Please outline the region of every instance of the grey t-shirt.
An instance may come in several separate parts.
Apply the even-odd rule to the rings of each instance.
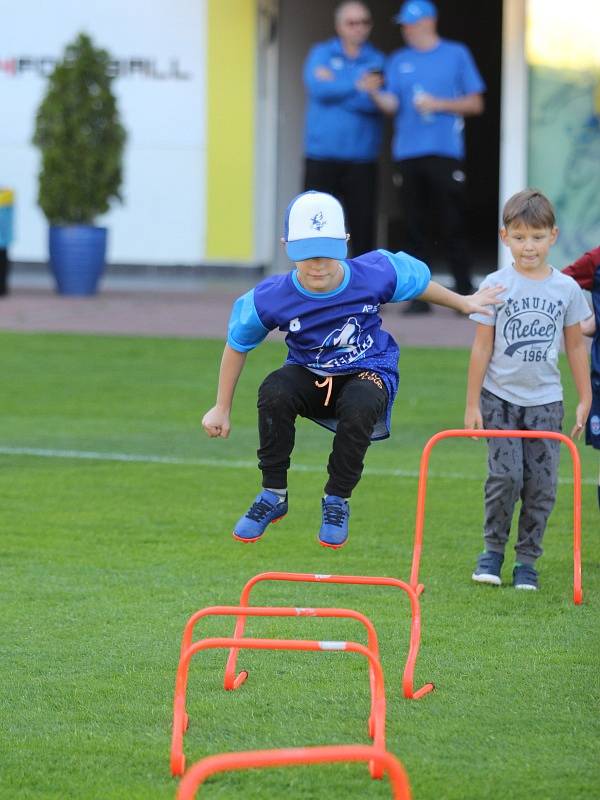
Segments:
[[[503,285],[507,290],[500,296],[505,302],[500,306],[491,307],[495,315],[490,317],[480,314],[473,314],[469,317],[476,322],[495,327],[494,348],[483,383],[484,388],[503,399],[521,406],[534,406],[562,400],[563,395],[558,364],[558,357],[563,328],[579,323],[590,316],[591,312],[581,289],[573,279],[552,268],[551,274],[543,280],[536,280],[525,277],[510,266],[488,275],[480,287]]]

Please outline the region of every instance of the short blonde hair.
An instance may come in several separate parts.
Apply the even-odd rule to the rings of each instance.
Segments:
[[[504,227],[521,224],[534,228],[554,228],[556,223],[555,212],[551,203],[543,193],[536,189],[525,189],[513,195],[504,205],[502,219]]]

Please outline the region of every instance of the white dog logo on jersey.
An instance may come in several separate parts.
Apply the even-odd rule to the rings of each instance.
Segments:
[[[370,334],[364,335],[356,317],[349,317],[343,326],[332,331],[325,337],[319,349],[315,362],[306,366],[312,367],[327,367],[344,366],[362,358],[366,352],[373,346],[374,341]]]
[[[331,340],[330,344],[334,347],[348,348],[355,345],[360,331],[356,318],[351,317],[341,330],[335,330],[331,336]]]

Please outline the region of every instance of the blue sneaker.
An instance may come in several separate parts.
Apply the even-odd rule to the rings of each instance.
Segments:
[[[287,514],[288,509],[287,492],[283,501],[279,495],[263,489],[245,515],[239,520],[234,529],[233,534],[235,539],[247,543],[257,541],[263,534],[269,523],[276,523]]]
[[[502,584],[501,577],[501,569],[505,554],[488,551],[481,553],[478,559],[476,568],[472,575],[472,580],[476,582],[498,586]]]
[[[517,562],[513,570],[513,585],[515,589],[536,591],[538,587],[538,574],[535,568],[531,565],[524,564]]]
[[[327,495],[322,501],[322,524],[319,533],[319,541],[322,546],[338,549],[344,545],[348,538],[348,524],[350,513],[349,505],[347,501],[340,497],[332,495]]]

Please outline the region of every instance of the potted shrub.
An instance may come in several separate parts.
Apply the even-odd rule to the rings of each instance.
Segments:
[[[90,37],[82,33],[67,47],[63,58],[56,66],[49,78],[46,93],[38,110],[33,143],[41,150],[38,202],[50,224],[49,239],[50,264],[59,293],[81,295],[94,294],[105,264],[107,229],[94,225],[95,218],[109,209],[111,200],[121,200],[119,192],[122,179],[122,157],[126,134],[120,120],[109,71],[110,56],[107,51],[95,47]]]

